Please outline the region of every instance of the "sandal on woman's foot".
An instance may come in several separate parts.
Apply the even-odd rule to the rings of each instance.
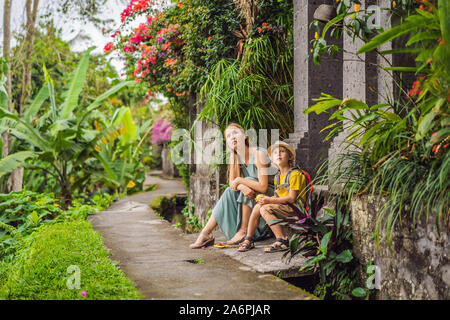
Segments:
[[[277,238],[276,237],[276,241],[271,245],[265,248],[264,252],[269,253],[275,252],[284,251],[289,249],[289,242],[287,239]]]
[[[192,244],[189,247],[192,249],[197,249],[208,246],[213,245],[215,240],[214,236],[211,235],[203,240],[204,241],[199,241],[202,236],[202,234],[200,234],[196,241]]]
[[[243,252],[248,251],[254,248],[255,248],[254,239],[253,237],[245,237],[244,242],[241,243],[238,249],[239,252]]]
[[[243,231],[239,230],[232,239],[228,240],[226,243],[226,244],[231,245],[235,245],[241,243],[243,241],[244,241],[246,235],[246,231]],[[243,236],[239,237],[239,235],[240,234]]]

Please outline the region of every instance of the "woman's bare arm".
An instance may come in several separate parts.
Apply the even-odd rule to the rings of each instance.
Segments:
[[[268,173],[269,163],[263,163],[262,159],[265,157],[265,152],[258,150],[256,150],[255,153],[256,162],[256,166],[258,170],[258,181],[250,179],[242,178],[240,179],[240,183],[245,185],[259,193],[265,193],[268,188]]]

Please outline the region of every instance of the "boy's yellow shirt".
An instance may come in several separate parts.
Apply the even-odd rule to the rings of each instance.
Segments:
[[[290,190],[299,190],[299,198],[302,199],[303,203],[305,202],[306,198],[306,179],[304,175],[298,170],[294,170],[290,175],[289,180]],[[275,175],[274,182],[276,188],[279,185],[284,184],[285,182],[286,175],[281,175],[280,173],[280,183],[278,183],[277,178]],[[282,187],[278,192],[279,197],[284,197],[289,196],[289,192],[287,191],[285,187]],[[298,200],[298,204],[301,205],[299,201]]]

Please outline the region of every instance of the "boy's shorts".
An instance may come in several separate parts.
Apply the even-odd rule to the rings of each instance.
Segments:
[[[295,216],[294,211],[292,207],[286,204],[264,204],[262,207],[270,214],[274,215],[275,216],[279,219],[283,219],[287,217],[290,217]]]

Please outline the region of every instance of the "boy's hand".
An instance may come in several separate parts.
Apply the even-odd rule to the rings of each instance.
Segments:
[[[265,196],[263,195],[261,198],[260,196],[259,203],[262,205],[271,203],[271,197]]]

